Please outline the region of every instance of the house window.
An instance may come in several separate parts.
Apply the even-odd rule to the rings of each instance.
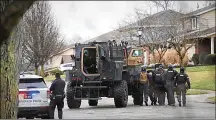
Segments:
[[[196,18],[192,18],[192,28],[193,30],[197,28],[197,18],[195,17]]]

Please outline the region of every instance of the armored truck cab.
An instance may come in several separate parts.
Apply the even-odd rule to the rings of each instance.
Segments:
[[[135,49],[128,49],[124,43],[118,45],[113,41],[107,42],[93,42],[86,44],[77,44],[75,50],[75,69],[69,72],[72,76],[67,86],[67,104],[70,109],[75,108],[79,108],[81,104],[81,100],[88,100],[90,106],[97,106],[98,101],[101,97],[105,97],[114,98],[114,102],[116,107],[126,107],[128,100],[128,95],[133,95],[135,101],[138,101],[139,97],[134,97],[134,95],[137,96],[138,89],[134,81],[138,80],[139,73],[140,69],[140,65],[143,64],[143,55],[139,48]]]

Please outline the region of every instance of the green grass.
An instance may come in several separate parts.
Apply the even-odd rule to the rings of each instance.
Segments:
[[[55,76],[53,75],[51,75],[43,78],[45,79],[43,80],[47,81],[51,81],[55,80]],[[60,76],[62,77],[60,78],[65,79],[66,77],[66,75],[64,74]]]
[[[216,90],[215,87],[215,71],[202,71],[198,72],[187,72],[189,77],[190,77],[191,83],[191,88],[193,89],[197,89],[210,90],[214,90],[214,91]]]
[[[216,91],[215,86],[215,65],[210,65],[212,66],[202,66],[190,67],[186,67],[186,72],[190,78],[191,84],[191,88],[194,89],[211,90],[212,90]],[[51,81],[55,79],[55,77],[53,76],[50,76],[43,78],[47,81]],[[64,79],[66,78],[65,73],[64,75],[60,76]],[[178,71],[179,71],[179,68],[174,68]],[[191,95],[193,92],[193,95],[195,91],[191,91]],[[190,94],[189,92],[188,94]]]
[[[213,97],[208,97],[208,100],[214,103],[216,103],[216,97],[215,96]]]
[[[208,92],[197,89],[189,89],[186,94],[189,95],[195,95],[204,94],[208,94]]]

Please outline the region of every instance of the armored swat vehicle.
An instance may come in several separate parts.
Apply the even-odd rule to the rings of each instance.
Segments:
[[[138,104],[140,97],[136,81],[139,79],[140,65],[144,64],[144,57],[143,53],[144,49],[142,47],[138,48],[127,48],[127,42],[122,42],[118,46],[115,41],[110,41],[108,42],[93,42],[86,44],[76,44],[75,51],[75,58],[74,56],[75,64],[75,70],[70,71],[71,77],[68,83],[67,88],[67,103],[69,108],[71,109],[75,108],[79,108],[81,104],[81,100],[88,100],[89,106],[97,106],[99,100],[103,97],[114,98],[114,102],[116,107],[126,107],[128,102],[128,95],[133,95],[135,105]]]

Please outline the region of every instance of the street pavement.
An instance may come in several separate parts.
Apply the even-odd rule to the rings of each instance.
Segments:
[[[129,98],[128,102],[128,106],[125,108],[115,108],[113,98],[102,98],[102,100],[99,100],[98,106],[92,107],[89,106],[87,100],[83,100],[80,109],[69,109],[65,98],[65,105],[63,111],[64,112],[63,119],[172,119],[170,118],[178,119],[176,118],[183,119],[216,119],[215,116],[215,104],[207,103],[206,99],[210,96],[215,96],[215,92],[210,91],[209,94],[199,95],[188,95],[187,98],[187,107],[178,107],[178,104],[176,100],[176,107],[172,107],[167,105],[164,106],[137,106],[133,105],[133,100],[131,96]],[[58,119],[57,113],[57,109],[55,112],[55,119]],[[48,86],[50,86],[50,83],[48,83]],[[150,105],[150,101],[149,99],[149,103]],[[167,104],[167,100],[166,103]]]

